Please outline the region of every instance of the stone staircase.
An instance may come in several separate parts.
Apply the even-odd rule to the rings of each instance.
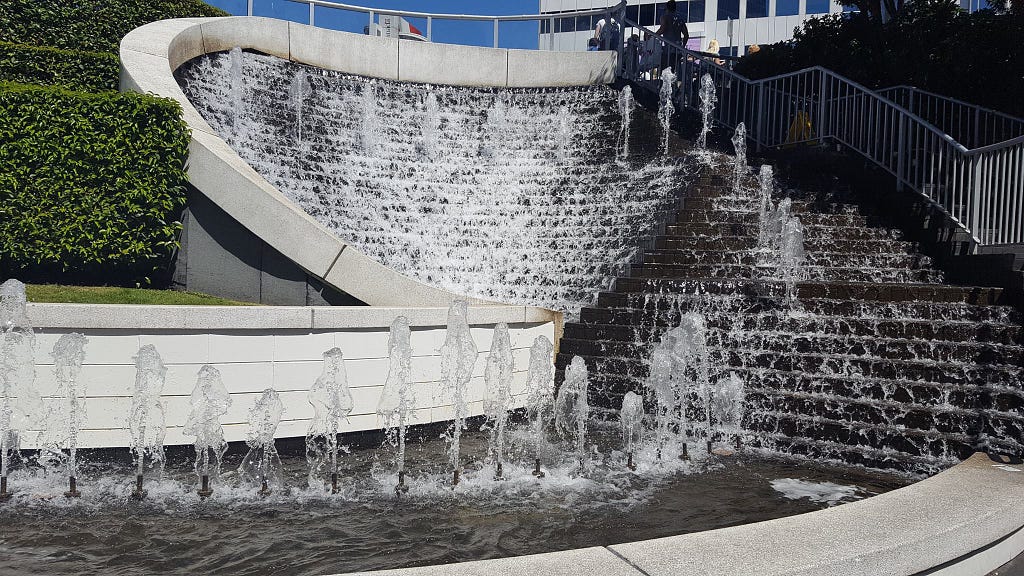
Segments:
[[[825,190],[812,184],[786,192],[793,198],[793,212],[804,223],[807,280],[797,285],[798,309],[784,304],[782,282],[763,279],[755,258],[758,230],[757,192],[735,194],[726,169],[709,167],[681,200],[679,211],[627,275],[618,278],[612,291],[600,293],[595,305],[582,310],[578,322],[567,323],[556,361],[557,379],[575,354],[584,357],[590,370],[592,402],[617,408],[625,391],[643,392],[651,351],[663,332],[678,323],[682,314],[699,310],[707,320],[714,379],[733,371],[745,379],[747,408],[744,424],[750,445],[772,451],[883,468],[929,473],[980,448],[1020,454],[1024,439],[1024,389],[1024,334],[1017,311],[1005,304],[1001,288],[943,285],[943,275],[898,231],[883,227],[869,208],[856,204],[856,191]]]

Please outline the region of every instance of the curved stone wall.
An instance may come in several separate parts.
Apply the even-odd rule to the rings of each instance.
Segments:
[[[191,183],[227,214],[275,250],[317,278],[369,305],[446,305],[455,295],[410,279],[391,270],[354,249],[292,203],[247,164],[216,133],[185,97],[172,74],[181,64],[201,55],[241,47],[323,68],[387,79],[469,86],[574,85],[604,83],[614,80],[614,53],[570,54],[443,46],[335,32],[274,19],[230,18],[168,20],[145,25],[128,34],[121,42],[122,89],[150,92],[177,100],[193,133],[188,168]]]

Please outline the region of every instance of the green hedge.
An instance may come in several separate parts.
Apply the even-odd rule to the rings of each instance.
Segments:
[[[208,16],[227,16],[226,12],[210,6],[199,0],[2,0],[0,4],[0,41],[24,44],[44,45],[67,49],[103,52],[117,52],[119,42],[131,30],[146,23],[169,18]]]
[[[75,51],[0,42],[0,81],[64,86],[75,90],[90,91],[117,90],[119,74],[119,58],[111,53]]]
[[[62,281],[72,277],[75,283],[92,282],[103,284],[147,284],[167,266],[180,226],[177,220],[186,201],[186,176],[183,168],[190,136],[177,102],[148,95],[111,93],[89,94],[59,88],[0,83],[0,277],[16,276],[27,281]]]

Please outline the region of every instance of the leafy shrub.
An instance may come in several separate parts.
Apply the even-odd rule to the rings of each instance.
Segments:
[[[180,224],[176,219],[185,204],[187,179],[183,167],[190,137],[177,102],[148,95],[112,93],[88,94],[60,88],[0,83],[0,277],[16,276],[31,281],[59,281],[72,277],[76,283],[124,284],[146,283],[164,265],[175,246]]]
[[[4,0],[0,4],[0,41],[51,46],[60,48],[101,52],[117,52],[119,42],[130,31],[144,24],[162,19],[207,16],[227,16],[226,12],[210,6],[198,0]]]
[[[118,56],[108,53],[73,51],[0,42],[0,81],[6,81],[50,85],[61,85],[75,90],[90,91],[116,90],[118,86],[119,68]]]
[[[1024,117],[1024,49],[1024,13],[997,14],[989,9],[967,14],[953,0],[912,0],[889,22],[884,24],[862,13],[829,16],[808,20],[795,34],[793,41],[765,47],[758,53],[742,58],[737,65],[737,71],[750,77],[761,78],[819,65],[837,72],[870,88],[878,88],[906,84]]]

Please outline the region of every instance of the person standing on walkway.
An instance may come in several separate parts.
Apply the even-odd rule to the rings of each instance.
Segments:
[[[660,26],[656,33],[666,40],[685,48],[689,38],[685,15],[678,14],[676,0],[668,0],[665,11],[661,18]],[[675,49],[666,47],[662,54],[661,63],[661,68],[675,67],[682,53]]]

